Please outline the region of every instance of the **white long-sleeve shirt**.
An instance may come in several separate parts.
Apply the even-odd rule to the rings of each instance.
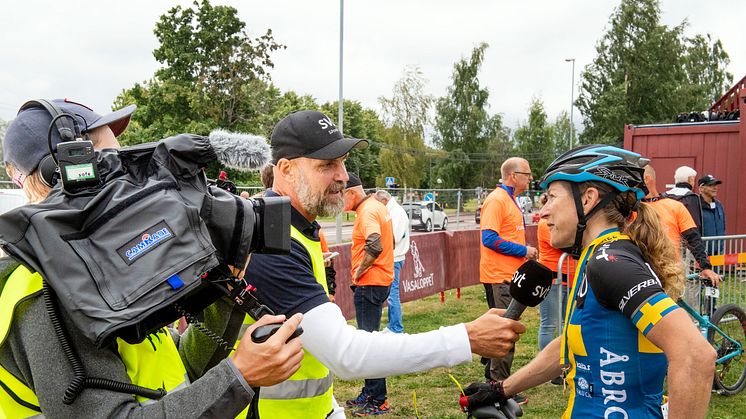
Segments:
[[[404,261],[410,246],[410,228],[409,219],[405,210],[396,202],[395,197],[391,197],[386,206],[392,218],[393,230],[395,243],[394,250],[394,261]]]
[[[416,334],[401,334],[370,332],[356,329],[347,323],[339,307],[330,302],[318,306],[305,313],[301,325],[305,332],[301,336],[305,348],[334,374],[345,380],[368,378],[381,378],[389,376],[423,371],[438,367],[450,367],[472,361],[469,338],[464,324],[444,327],[429,332]]]

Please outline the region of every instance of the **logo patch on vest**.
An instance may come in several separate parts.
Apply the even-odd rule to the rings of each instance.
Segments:
[[[171,229],[164,220],[143,231],[118,249],[117,252],[127,265],[130,265],[139,258],[150,252],[159,246],[175,237]]]

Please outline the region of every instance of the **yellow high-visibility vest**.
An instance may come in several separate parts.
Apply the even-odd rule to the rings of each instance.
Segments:
[[[167,391],[173,391],[188,385],[188,377],[175,344],[168,330],[163,328],[139,344],[130,344],[117,338],[118,351],[130,379],[133,384],[152,389],[163,388]],[[13,316],[16,306],[26,299],[38,296],[42,291],[42,277],[37,273],[32,273],[22,265],[13,271],[0,293],[0,346],[4,343],[10,331]],[[42,413],[37,396],[31,388],[0,365],[0,411],[2,417],[13,418],[39,417]],[[152,403],[154,401],[137,395],[136,400],[142,404]]]
[[[333,386],[333,374],[319,361],[312,355],[304,350],[304,356],[300,369],[287,380],[274,386],[262,387],[259,394],[259,416],[263,419],[322,419],[332,412]],[[325,270],[320,242],[309,239],[291,225],[291,238],[301,244],[310,255],[315,279],[324,289],[328,295]],[[247,315],[244,321],[244,329],[255,322]],[[244,410],[237,418],[245,418],[248,410]]]

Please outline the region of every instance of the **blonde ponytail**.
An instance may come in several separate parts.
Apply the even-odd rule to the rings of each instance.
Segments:
[[[650,205],[641,202],[637,210],[637,215],[633,222],[623,229],[630,237],[642,252],[645,259],[649,262],[661,281],[664,290],[672,299],[677,300],[684,292],[684,276],[683,267],[676,255],[675,249],[660,223],[656,212]]]

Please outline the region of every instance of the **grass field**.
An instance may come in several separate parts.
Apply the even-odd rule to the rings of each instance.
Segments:
[[[475,355],[471,364],[448,369],[440,368],[424,373],[387,378],[388,397],[393,409],[392,413],[381,416],[388,418],[416,418],[412,392],[416,392],[416,407],[420,418],[454,418],[465,419],[465,415],[459,411],[456,400],[458,389],[448,376],[449,371],[464,386],[474,381],[483,380],[483,366]],[[446,292],[445,303],[441,303],[439,295],[403,304],[404,322],[407,333],[414,333],[432,330],[442,325],[449,325],[473,319],[485,311],[487,305],[484,296],[483,287],[479,284],[462,290],[461,300],[457,300],[455,290]],[[561,387],[547,383],[525,392],[530,401],[524,407],[524,418],[559,418],[565,408],[567,396]],[[513,367],[514,371],[524,365],[537,353],[538,309],[529,308],[523,317],[528,329],[517,346]],[[729,419],[746,418],[746,391],[736,396],[726,397],[713,394],[707,418]],[[339,403],[357,396],[362,386],[362,381],[346,381],[335,379],[335,395]],[[384,323],[387,316],[384,311]]]

